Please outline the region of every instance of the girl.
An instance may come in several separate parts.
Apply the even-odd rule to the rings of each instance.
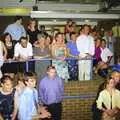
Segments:
[[[97,108],[102,111],[102,114],[101,119],[104,120],[115,120],[118,114],[120,107],[120,100],[119,102],[120,96],[120,91],[115,88],[115,86],[116,84],[114,79],[110,77],[109,77],[106,82],[105,84],[105,88],[104,90],[100,92],[99,96],[96,102],[97,102]]]
[[[65,59],[66,59],[67,55],[67,48],[65,44],[64,43],[64,37],[63,33],[58,32],[55,37],[56,42],[54,42],[56,43],[52,45],[51,49],[53,58],[57,59],[52,61],[52,65],[55,66],[56,70],[57,70],[57,74],[63,79],[67,82],[69,78],[68,67],[68,65]]]

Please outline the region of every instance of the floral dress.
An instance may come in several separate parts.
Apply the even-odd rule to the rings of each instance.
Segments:
[[[57,73],[60,77],[66,81],[69,79],[68,66],[67,62],[66,61],[58,60],[53,60],[52,63],[53,66],[55,66]],[[56,54],[56,58],[59,57],[65,56],[64,55],[64,50],[62,49],[57,49]]]

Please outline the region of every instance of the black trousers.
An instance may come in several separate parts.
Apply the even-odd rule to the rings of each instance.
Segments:
[[[62,108],[62,104],[60,103],[52,103],[54,104],[46,105],[45,105],[50,113],[51,113],[52,120],[61,120],[61,116]]]

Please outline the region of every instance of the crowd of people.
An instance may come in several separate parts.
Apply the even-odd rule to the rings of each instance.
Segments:
[[[96,99],[94,109],[99,111],[99,114],[102,113],[100,117],[104,120],[115,120],[119,112],[120,106],[119,98],[120,98],[119,86],[120,74],[119,67],[119,61],[117,65],[114,65],[114,44],[116,41],[111,31],[107,31],[104,35],[94,29],[91,29],[91,26],[86,24],[81,26],[79,32],[77,32],[76,27],[76,23],[72,20],[68,20],[65,26],[64,33],[59,31],[54,35],[49,35],[45,29],[45,25],[41,25],[38,29],[37,22],[35,19],[30,19],[26,29],[22,24],[23,18],[20,16],[16,16],[13,24],[8,25],[0,39],[0,76],[1,80],[0,97],[0,111],[1,119],[10,120],[30,120],[39,118],[46,119],[61,120],[62,105],[61,104],[64,94],[64,82],[68,82],[68,80],[90,80],[92,77],[92,71],[97,74],[107,79],[102,86],[102,89],[100,90]],[[108,72],[109,66],[113,66],[114,72],[113,71],[108,79]],[[28,60],[29,68],[30,72],[26,72],[25,64]],[[4,75],[7,73],[14,73],[16,77],[11,78],[10,75]],[[37,77],[41,80],[38,82]],[[94,117],[98,116],[97,112]],[[118,77],[116,79],[116,73]]]
[[[56,74],[56,70],[54,66],[48,66],[46,74],[41,80],[38,84],[37,81],[37,77],[34,73],[30,72],[22,73],[18,73],[13,77],[8,76],[10,75],[3,75],[2,79],[1,77],[0,97],[0,119],[3,120],[36,120],[40,119],[47,120],[45,119],[52,120],[61,120],[61,116],[62,108],[61,103],[63,99],[64,91],[64,85],[62,79]],[[38,87],[35,86],[38,85]],[[54,88],[53,86],[54,84]]]
[[[73,20],[68,20],[64,28],[64,32],[63,34],[60,30],[54,35],[49,35],[45,29],[45,28],[44,24],[39,27],[38,28],[37,21],[33,18],[29,20],[27,28],[25,28],[22,24],[23,18],[20,16],[16,16],[15,19],[14,23],[7,26],[1,36],[0,46],[1,52],[0,57],[1,61],[0,65],[3,73],[16,73],[21,71],[23,72],[26,70],[25,65],[25,61],[30,61],[28,67],[29,65],[29,70],[33,72],[36,72],[38,77],[43,77],[47,66],[52,64],[56,69],[59,76],[67,82],[69,80],[90,80],[92,77],[92,71],[101,75],[101,71],[105,71],[106,72],[108,68],[110,65],[114,65],[114,44],[116,40],[111,31],[106,32],[103,36],[99,31],[98,31],[93,28],[91,30],[91,26],[86,24],[81,26],[81,27],[78,33],[77,29],[76,24]],[[33,57],[36,61],[32,61]],[[15,61],[17,62],[12,62]],[[12,67],[13,69],[10,68]],[[2,72],[1,75],[2,77]]]

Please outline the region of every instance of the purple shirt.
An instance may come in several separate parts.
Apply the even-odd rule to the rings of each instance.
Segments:
[[[40,98],[43,103],[47,105],[55,103],[60,103],[62,101],[64,93],[64,87],[62,79],[58,76],[55,76],[54,79],[50,79],[50,78],[48,75],[46,76],[40,81],[39,88],[39,92]]]
[[[99,47],[95,47],[95,52],[94,59],[95,57],[97,61],[98,60],[101,58],[101,48]]]

